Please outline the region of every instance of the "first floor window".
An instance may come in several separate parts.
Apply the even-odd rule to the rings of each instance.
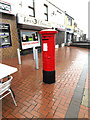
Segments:
[[[72,26],[72,18],[68,17],[67,18],[67,24],[71,26]]]
[[[28,13],[29,11],[29,16],[35,17],[35,5],[34,0],[28,0],[28,6],[29,10]]]
[[[44,5],[44,20],[47,21],[48,21],[48,7],[45,3]]]

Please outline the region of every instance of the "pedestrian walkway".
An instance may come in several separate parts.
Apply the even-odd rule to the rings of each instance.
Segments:
[[[33,59],[33,55],[31,54],[23,56],[22,57],[22,65],[18,65],[18,63],[17,58],[10,59],[1,61],[4,63],[18,68],[18,72],[14,74],[13,75],[14,78],[12,82],[12,88],[15,93],[15,98],[18,106],[16,107],[13,102],[11,96],[8,96],[3,99],[2,104],[2,115],[3,119],[6,118],[75,118],[76,115],[78,119],[79,118],[87,118],[90,113],[90,109],[88,109],[88,103],[84,103],[87,102],[88,100],[88,95],[86,91],[88,91],[88,70],[87,72],[88,66],[88,50],[86,49],[74,47],[62,47],[58,49],[55,49],[56,55],[56,82],[53,84],[45,84],[43,83],[42,72],[43,68],[42,67],[42,53],[39,53],[39,68],[41,69],[37,70],[35,68],[35,62]],[[84,98],[86,92],[86,101]],[[84,73],[84,78],[83,76]]]

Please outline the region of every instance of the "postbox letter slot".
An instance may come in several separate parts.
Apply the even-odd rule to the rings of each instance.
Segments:
[[[41,39],[44,40],[50,40],[48,39]]]

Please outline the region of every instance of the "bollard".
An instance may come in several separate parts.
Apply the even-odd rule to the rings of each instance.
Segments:
[[[18,60],[19,64],[21,64],[21,60],[20,53],[20,49],[18,47],[17,52],[18,56]]]
[[[35,47],[33,47],[33,58],[35,61]]]
[[[38,60],[38,50],[36,48],[35,52],[35,56],[36,62],[36,69],[39,69]]]

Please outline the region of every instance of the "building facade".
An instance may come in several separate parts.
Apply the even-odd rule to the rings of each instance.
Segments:
[[[0,1],[0,52],[1,50],[0,58],[3,59],[15,57],[17,54],[17,48],[19,47],[18,44],[18,39],[17,30],[16,17],[12,7],[13,7],[10,3],[2,1]]]
[[[41,37],[38,32],[44,29],[52,29],[52,28],[58,31],[58,33],[56,36],[55,44],[59,46],[64,43],[65,29],[65,23],[64,25],[65,17],[65,12],[63,11],[47,0],[42,0],[44,1],[38,0],[27,0],[26,4],[25,1],[21,0],[18,1],[14,6],[10,3],[7,3],[8,0],[5,0],[5,2],[2,2],[2,10],[0,6],[0,10],[1,14],[0,18],[2,22],[1,23],[1,32],[2,30],[2,26],[6,26],[3,24],[7,24],[8,28],[7,33],[2,33],[2,31],[0,36],[1,38],[0,42],[2,42],[0,46],[0,51],[1,49],[3,58],[8,58],[12,57],[17,56],[17,49],[19,46],[21,53],[21,54],[30,53],[32,53],[32,49],[33,47],[37,47],[41,49],[42,46]],[[7,41],[5,37],[5,35],[7,37]],[[7,6],[6,7],[6,8],[3,7]]]
[[[54,29],[58,31],[58,34],[57,32],[56,37],[55,44],[59,46],[59,47],[63,45],[65,42],[65,12],[63,11],[59,8],[55,6],[55,5],[48,1],[49,2],[48,6],[49,4],[49,19],[48,19]]]
[[[73,42],[74,38],[74,18],[73,18],[66,13],[65,14],[65,19],[66,33],[66,42],[65,40],[66,44],[71,44],[69,43]]]
[[[42,16],[42,12],[39,11],[41,11],[39,7],[38,5],[37,7],[37,1],[33,0],[29,1],[30,0],[27,0],[27,4],[24,3],[24,1],[20,1],[18,4],[17,19],[18,28],[19,42],[19,46],[21,50],[21,54],[24,54],[28,52],[32,52],[32,48],[35,47],[39,47],[40,49],[41,45],[41,41],[39,33],[39,31],[44,29],[51,28],[51,24],[46,20],[47,19],[49,18],[45,18],[45,21],[44,18],[42,19],[41,20]],[[47,6],[45,5],[43,5],[45,8],[47,12]],[[41,16],[40,17],[36,17],[38,16],[37,13]],[[41,1],[40,5],[41,4],[40,6],[42,6],[42,3]],[[47,14],[46,16],[48,17]],[[44,12],[43,13],[44,15]]]
[[[42,48],[42,43],[40,33],[38,32],[44,29],[54,29],[58,31],[55,38],[55,45],[59,47],[72,42],[77,41],[77,36],[79,40],[79,37],[77,33],[78,32],[77,29],[74,24],[74,18],[73,18],[65,12],[53,4],[48,0],[27,0],[26,2],[23,0],[19,0],[14,6],[13,4],[6,2],[0,1],[0,24],[0,54],[1,54],[3,58],[9,58],[17,56],[17,48],[19,48],[22,55],[24,54],[31,53],[32,53],[33,49],[33,47],[39,48],[40,52]],[[9,0],[4,0],[7,1]],[[81,30],[80,33],[81,35]]]
[[[37,47],[41,48],[41,38],[39,34],[39,31],[45,29],[52,29],[52,28],[57,30],[58,32],[57,36],[56,34],[56,39],[55,44],[60,46],[63,42],[64,44],[65,24],[64,26],[65,13],[60,9],[53,4],[47,0],[42,0],[44,1],[38,0],[30,0],[32,1],[27,0],[27,4],[26,4],[22,1],[21,1],[18,3],[17,18],[18,27],[19,41],[20,48],[22,52],[20,53],[24,53],[26,51],[31,50],[28,52],[32,51],[32,47]]]

